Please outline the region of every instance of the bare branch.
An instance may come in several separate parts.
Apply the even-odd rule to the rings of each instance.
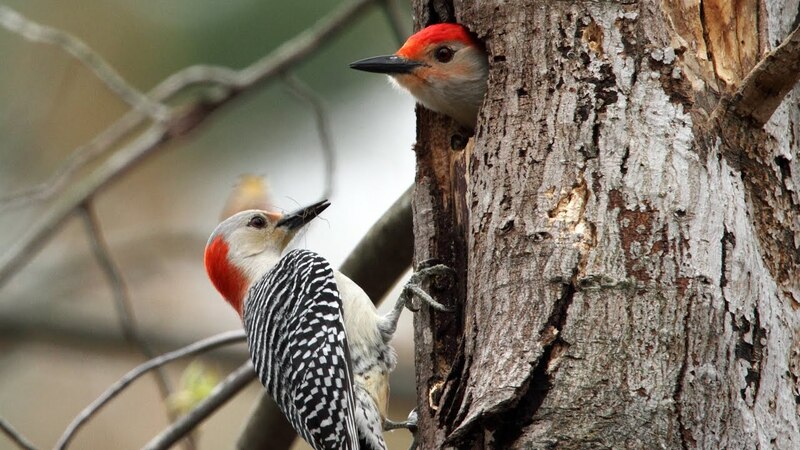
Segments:
[[[321,199],[327,199],[332,197],[334,189],[335,153],[330,126],[322,98],[300,79],[295,76],[287,73],[283,78],[289,92],[310,105],[314,112],[315,121],[322,151],[325,170],[325,187]]]
[[[95,137],[87,144],[76,148],[68,159],[53,175],[50,179],[33,187],[0,198],[0,210],[11,207],[24,205],[32,201],[47,199],[59,192],[78,171],[101,156],[114,145],[129,135],[144,122],[145,116],[138,111],[134,110],[127,113]],[[148,95],[158,101],[165,102],[184,90],[197,85],[209,84],[230,87],[238,85],[236,71],[223,67],[200,65],[188,67],[171,75],[152,90]]]
[[[149,442],[143,448],[147,450],[161,450],[170,448],[173,444],[193,430],[202,422],[248,385],[256,376],[252,364],[248,361],[233,372],[214,388],[210,395],[205,399],[194,409],[185,415]]]
[[[155,356],[153,351],[140,335],[131,303],[129,293],[121,272],[112,257],[91,202],[86,202],[79,208],[86,230],[94,256],[107,279],[112,291],[115,307],[120,327],[126,340],[139,350],[146,359],[151,359]],[[171,394],[171,390],[167,376],[160,367],[154,370],[153,374],[164,404],[167,415],[171,422],[177,418],[175,414],[167,405],[167,400]],[[190,450],[196,447],[193,437],[190,434],[187,438],[187,446]]]
[[[340,267],[341,272],[349,277],[365,290],[374,303],[378,303],[411,265],[413,254],[413,242],[411,200],[413,185],[397,200],[371,228]],[[273,450],[288,449],[297,436],[291,428],[284,425],[288,422],[268,394],[264,392],[254,407],[238,440],[238,449],[254,449],[269,448]]]
[[[136,89],[126,81],[122,77],[113,67],[81,40],[63,31],[33,22],[7,6],[0,5],[0,26],[30,41],[55,45],[76,59],[87,68],[114,93],[133,108],[146,114],[156,121],[164,121],[168,116],[169,112],[167,107],[151,99]]]
[[[154,356],[152,351],[148,345],[142,341],[137,329],[135,316],[131,305],[128,291],[120,270],[114,261],[101,230],[97,217],[90,203],[84,203],[80,209],[81,214],[94,256],[107,279],[112,291],[119,324],[125,338],[131,343],[140,349],[143,355],[149,359]],[[162,379],[160,383],[164,395],[169,396],[169,390],[166,386],[166,381]]]
[[[237,82],[224,92],[217,92],[213,98],[197,101],[173,113],[167,123],[154,123],[137,138],[114,154],[79,183],[71,187],[15,244],[0,260],[0,287],[28,261],[47,241],[77,207],[89,198],[154,152],[163,148],[165,144],[188,134],[210,117],[215,110],[239,95],[275,78],[289,69],[326,43],[330,42],[330,38],[365,11],[375,0],[355,0],[343,5],[291,40],[286,42],[273,52],[239,73]],[[189,83],[199,83],[193,72],[181,71],[178,78],[171,76],[159,92],[167,94],[180,90],[180,80]],[[215,76],[229,77],[216,70]]]
[[[109,388],[82,411],[65,430],[55,447],[58,450],[65,449],[76,433],[84,424],[106,404],[118,395],[135,380],[150,371],[174,360],[206,352],[219,347],[245,341],[245,335],[243,330],[236,330],[218,334],[194,343],[182,348],[162,355],[152,359],[138,366],[129,372]]]
[[[127,136],[138,126],[143,122],[146,116],[135,110],[128,113],[93,138],[90,142],[75,149],[65,163],[46,181],[34,186],[0,198],[0,210],[27,204],[32,201],[45,200],[57,193],[64,187],[74,174],[101,155],[113,145]]]
[[[242,88],[246,87],[241,82],[240,73],[235,70],[221,66],[199,65],[195,65],[183,69],[169,76],[161,82],[151,91],[150,95],[154,98],[164,101],[170,98],[189,87],[201,85],[215,85],[225,87],[237,87]]]
[[[14,245],[5,253],[0,261],[0,287],[33,256],[37,253],[53,234],[66,220],[73,211],[116,176],[128,169],[159,146],[165,139],[167,128],[162,125],[153,125],[149,130],[121,150],[78,184],[74,186],[69,190],[46,212],[44,216],[35,221],[32,226],[27,229],[26,234],[16,241]]]
[[[12,427],[8,422],[1,418],[0,419],[0,430],[15,444],[20,448],[24,450],[36,450],[36,448],[23,436]]]
[[[800,27],[796,27],[779,46],[764,56],[761,60],[750,72],[729,101],[721,103],[712,114],[713,118],[723,118],[723,115],[734,114],[742,118],[751,120],[759,127],[763,126],[771,117],[786,95],[790,92],[800,79]]]
[[[395,37],[399,45],[402,45],[406,40],[410,34],[407,30],[406,21],[403,17],[403,14],[410,14],[408,8],[399,4],[398,0],[381,0],[380,2]]]
[[[341,5],[326,16],[291,40],[284,43],[269,55],[263,58],[241,72],[240,81],[242,86],[251,86],[268,80],[278,73],[286,72],[290,68],[303,61],[316,50],[340,32],[354,20],[367,10],[376,0],[352,0]]]
[[[52,314],[51,308],[9,308],[0,315],[0,339],[7,342],[26,341],[57,342],[61,345],[84,349],[91,348],[102,351],[136,350],[121,335],[117,326],[109,324],[101,320],[89,320],[79,314]],[[154,349],[170,349],[182,347],[195,340],[169,330],[156,327],[152,329],[140,329],[140,333]],[[209,357],[220,363],[228,366],[238,364],[250,355],[246,348],[222,348]]]

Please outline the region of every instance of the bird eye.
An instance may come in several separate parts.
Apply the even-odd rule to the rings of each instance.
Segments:
[[[436,49],[434,55],[437,61],[444,63],[451,61],[454,55],[454,50],[446,46],[443,46]]]
[[[258,229],[262,229],[266,227],[267,223],[267,222],[266,218],[260,215],[257,215],[252,217],[249,221],[247,225],[248,227],[252,227]]]

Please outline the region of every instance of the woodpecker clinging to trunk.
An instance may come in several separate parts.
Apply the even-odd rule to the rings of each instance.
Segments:
[[[465,127],[474,130],[477,120],[478,112],[487,88],[488,64],[487,56],[481,44],[460,24],[443,23],[429,26],[411,36],[399,50],[393,55],[368,58],[350,64],[351,68],[364,71],[388,74],[392,80],[407,90],[426,108],[448,115]]]
[[[386,449],[382,433],[386,415],[389,392],[388,375],[396,363],[395,353],[388,343],[395,331],[399,316],[412,294],[440,310],[447,311],[416,285],[409,283],[392,311],[381,318],[365,292],[350,279],[333,269],[323,257],[306,250],[294,250],[281,257],[283,250],[299,230],[330,205],[326,200],[287,215],[259,210],[242,211],[223,221],[210,236],[205,252],[205,265],[212,283],[242,318],[254,367],[265,387],[294,428],[315,449]],[[450,269],[440,265],[424,269],[411,277],[414,283],[422,276],[448,274]]]

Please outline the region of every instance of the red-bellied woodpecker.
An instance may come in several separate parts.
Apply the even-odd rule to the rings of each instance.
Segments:
[[[472,130],[476,125],[478,113],[487,87],[488,67],[487,56],[481,44],[460,24],[445,23],[428,26],[410,37],[400,49],[393,55],[368,58],[350,64],[351,68],[371,72],[388,74],[397,84],[406,89],[426,108],[448,115],[464,126]]]
[[[315,449],[386,449],[382,433],[386,415],[389,392],[388,375],[396,363],[395,353],[388,343],[395,331],[400,313],[414,295],[442,312],[448,309],[436,302],[415,283],[424,275],[450,275],[450,269],[442,265],[432,266],[414,274],[391,312],[380,317],[370,299],[360,287],[341,273],[334,271],[326,260],[317,254],[306,250],[293,250],[282,256],[283,250],[299,230],[330,205],[325,200],[286,215],[258,210],[242,211],[223,221],[210,236],[205,252],[205,264],[209,277],[217,289],[242,317],[252,361],[259,378],[297,432]]]

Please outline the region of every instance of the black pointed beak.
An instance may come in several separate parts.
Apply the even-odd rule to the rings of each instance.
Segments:
[[[379,56],[360,60],[350,64],[350,68],[368,72],[388,74],[404,74],[411,73],[415,68],[426,65],[423,63],[407,59],[396,55],[390,55],[386,56]]]
[[[285,227],[291,230],[298,229],[311,221],[326,209],[331,203],[327,200],[323,200],[308,206],[300,209],[288,214],[283,217],[276,223],[275,227]]]

